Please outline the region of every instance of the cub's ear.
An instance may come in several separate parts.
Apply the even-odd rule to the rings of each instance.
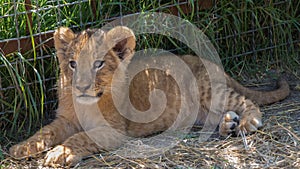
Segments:
[[[133,56],[135,47],[136,45],[136,39],[134,34],[132,30],[127,27],[123,26],[119,26],[115,27],[109,31],[108,31],[106,35],[109,46],[119,57],[122,60],[126,58],[130,59]]]
[[[54,42],[55,48],[57,52],[58,57],[60,57],[61,54],[65,52],[67,48],[69,43],[75,38],[75,36],[74,32],[70,29],[66,27],[61,27],[57,29],[56,30],[54,34]]]

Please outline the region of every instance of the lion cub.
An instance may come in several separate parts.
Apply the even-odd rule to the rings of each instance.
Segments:
[[[175,121],[182,105],[181,92],[176,80],[166,71],[158,70],[150,68],[140,72],[128,83],[127,70],[135,66],[131,61],[135,51],[136,41],[134,33],[128,27],[118,26],[106,32],[99,29],[90,29],[74,34],[69,28],[61,27],[55,31],[54,38],[60,69],[60,77],[58,83],[59,105],[57,111],[57,118],[50,124],[44,127],[34,135],[20,144],[11,147],[10,154],[16,157],[23,157],[54,147],[46,156],[44,164],[53,166],[62,165],[71,165],[76,163],[84,156],[99,152],[104,149],[109,150],[117,148],[126,140],[125,136],[136,137],[141,137],[167,130]],[[268,104],[281,100],[289,95],[289,86],[286,81],[280,81],[278,90],[264,92],[251,90],[244,87],[223,72],[219,72],[225,80],[225,84],[216,77],[210,77],[206,66],[220,71],[217,65],[207,60],[192,56],[185,55],[180,57],[184,63],[188,65],[196,80],[197,85],[198,103],[188,103],[198,105],[196,122],[205,122],[219,126],[219,134],[225,136],[231,133],[245,132],[250,133],[255,131],[262,126],[262,114],[257,105]],[[157,88],[165,93],[166,105],[159,117],[144,123],[131,120],[119,112],[115,104],[112,93],[113,89],[118,96],[118,104],[123,106],[125,113],[130,113],[126,106],[129,101],[138,111],[144,112],[151,108],[150,92]],[[115,90],[112,85],[114,79],[121,84]],[[90,136],[95,136],[102,141],[98,145]],[[128,89],[122,84],[130,83]],[[128,90],[129,98],[123,96]],[[212,88],[212,83],[216,84],[214,92]],[[213,107],[210,105],[218,105]]]

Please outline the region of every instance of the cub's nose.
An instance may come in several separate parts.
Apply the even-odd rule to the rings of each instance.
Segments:
[[[88,90],[91,86],[91,84],[86,84],[88,85],[76,85],[76,90],[77,88],[80,92],[85,93],[87,89]]]

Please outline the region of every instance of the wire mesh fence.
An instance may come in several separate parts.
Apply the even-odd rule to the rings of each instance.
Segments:
[[[55,108],[57,104],[55,84],[58,76],[58,67],[53,46],[52,34],[58,26],[67,26],[77,31],[92,27],[99,27],[115,19],[126,15],[148,11],[169,13],[188,20],[202,30],[210,39],[217,49],[226,70],[235,76],[241,72],[248,74],[255,74],[262,69],[267,70],[276,68],[290,69],[299,66],[300,22],[299,10],[300,2],[291,0],[263,1],[259,2],[245,1],[241,2],[204,0],[142,1],[104,0],[100,1],[92,0],[78,0],[74,1],[64,0],[27,0],[23,1],[17,0],[2,0],[0,14],[0,107],[0,120],[1,134],[11,137],[10,133],[21,132],[25,133],[14,139],[21,139],[30,133],[32,128],[42,123],[42,119],[53,117]],[[162,43],[161,48],[174,49],[176,53],[185,54],[191,52],[181,44],[163,46],[171,39],[165,38],[159,42],[154,34],[152,38],[138,37],[139,47],[144,48],[158,43]]]

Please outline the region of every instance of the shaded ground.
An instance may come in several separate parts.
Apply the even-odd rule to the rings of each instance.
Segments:
[[[199,141],[197,130],[193,131],[190,135],[176,146],[163,154],[148,158],[131,159],[123,157],[106,152],[92,156],[80,162],[73,168],[213,168],[217,169],[222,168],[300,168],[300,79],[292,77],[287,77],[291,86],[291,95],[283,101],[268,106],[264,106],[261,110],[265,113],[263,118],[264,124],[264,128],[252,135],[244,137],[238,137],[222,138],[216,137],[204,142]],[[8,157],[0,163],[0,168],[41,168],[43,153],[40,157],[24,160],[16,160]]]

